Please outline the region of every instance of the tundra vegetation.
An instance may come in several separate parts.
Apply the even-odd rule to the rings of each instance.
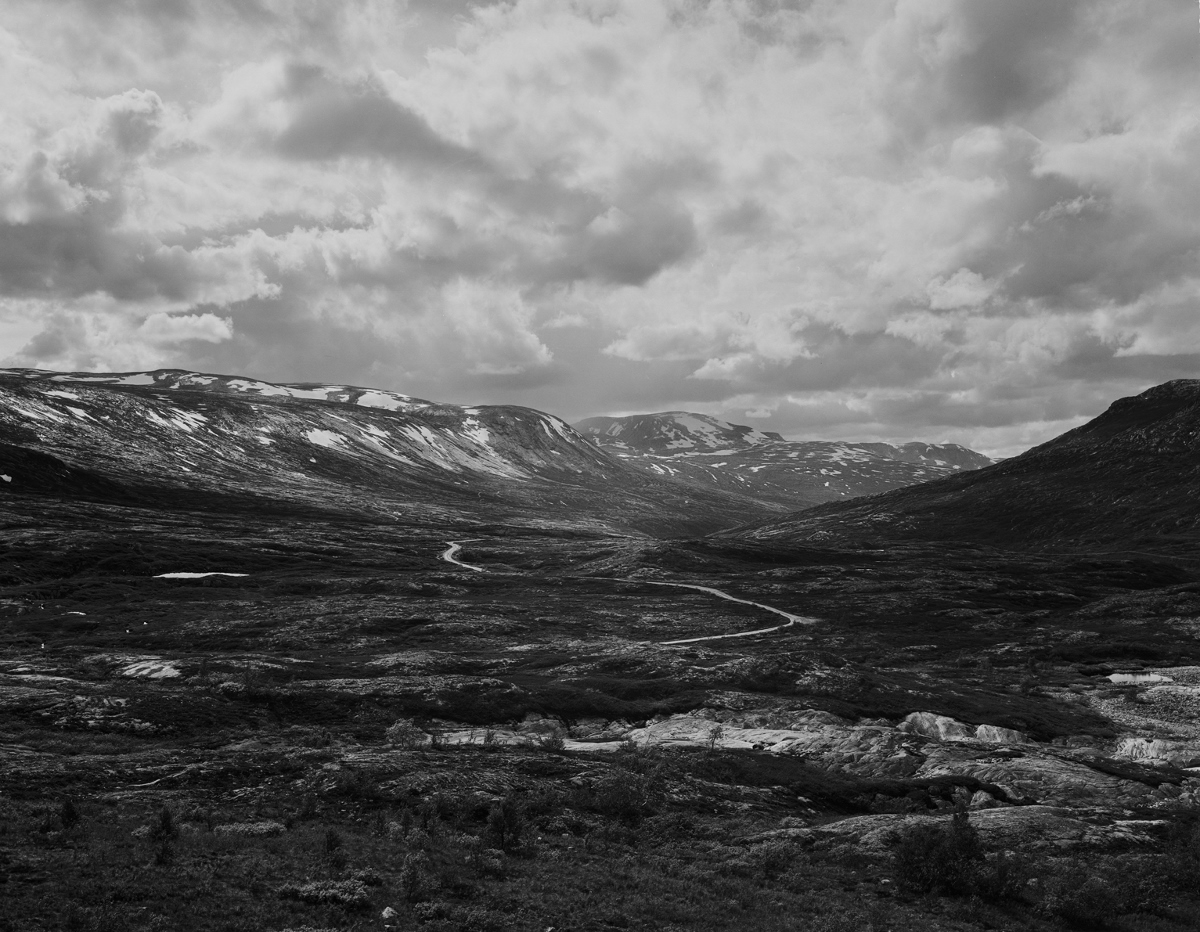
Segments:
[[[1161,549],[1145,534],[1131,550],[1112,544],[1113,528],[1138,516],[1121,510],[1101,529],[1095,505],[1047,513],[1058,530],[1080,520],[1093,535],[1086,546],[1014,544],[1013,504],[1050,486],[1006,463],[979,472],[1016,480],[1003,495],[965,476],[733,533],[642,532],[512,510],[496,497],[475,513],[458,483],[422,486],[422,512],[377,511],[309,494],[271,498],[269,482],[244,494],[154,490],[117,501],[98,478],[51,472],[42,491],[1,490],[0,533],[0,929],[7,930],[490,930],[946,930],[1102,928],[1162,932],[1200,927],[1200,577],[1192,496],[1153,513],[1172,527]],[[749,637],[664,644],[765,628],[779,621],[758,604],[803,616],[807,622]],[[0,446],[5,476],[44,461]],[[951,511],[960,485],[974,497],[944,524],[910,516]],[[1184,467],[1155,472],[1168,499]],[[659,582],[713,587],[741,602]],[[1087,493],[1113,498],[1100,470]],[[440,560],[451,540],[468,567]],[[335,450],[318,464],[334,482]],[[590,514],[613,508],[595,491]],[[126,488],[140,460],[124,459]],[[1004,538],[988,542],[987,514]]]

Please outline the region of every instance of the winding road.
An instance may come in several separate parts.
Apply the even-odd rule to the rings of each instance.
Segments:
[[[761,603],[736,597],[716,588],[692,584],[635,579],[626,579],[625,582],[692,589],[730,601],[751,606],[770,612],[787,619],[785,623],[755,630],[671,640],[658,643],[664,646],[681,645],[709,641],[747,637],[779,631],[798,625],[815,624],[818,619],[812,617],[798,615]],[[463,544],[471,541],[449,541],[447,549],[440,554],[440,558],[457,566],[480,572],[485,572],[483,567],[465,563],[457,559],[457,553],[461,551]]]
[[[770,612],[788,619],[784,624],[748,631],[672,640],[659,643],[665,646],[686,644],[723,639],[739,638],[778,631],[800,624],[816,624],[817,618],[798,615],[761,603],[735,597],[716,588],[691,584],[645,580],[627,580],[646,584],[684,588],[701,591],[729,601],[752,606]]]
[[[457,559],[457,555],[461,550],[463,544],[471,541],[466,540],[462,541],[449,541],[447,549],[440,554],[440,558],[448,562],[461,567],[480,572],[486,571],[482,567],[465,563]]]

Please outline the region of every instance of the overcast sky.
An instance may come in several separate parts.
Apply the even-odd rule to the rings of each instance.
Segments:
[[[444,401],[529,404],[569,418],[687,408],[800,438],[953,440],[996,455],[1010,455],[1096,415],[1112,400],[1174,377],[1200,377],[1200,39],[1196,5],[1178,0],[430,0],[291,2],[280,0],[0,0],[0,364],[92,371],[176,367],[278,380],[370,385]]]

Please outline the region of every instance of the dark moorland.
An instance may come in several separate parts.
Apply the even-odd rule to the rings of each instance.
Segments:
[[[1200,927],[1200,496],[1200,382],[1174,382],[1118,403],[1094,422],[1013,460],[910,488],[784,515],[771,503],[655,477],[615,459],[551,416],[516,408],[459,408],[343,387],[284,387],[172,372],[94,381],[18,370],[0,378],[0,930],[21,930],[779,930],[1190,929]]]

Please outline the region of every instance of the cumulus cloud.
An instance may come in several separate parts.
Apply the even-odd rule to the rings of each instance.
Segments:
[[[1200,357],[1200,190],[1192,180],[1200,148],[1200,69],[1193,53],[1194,17],[1169,0],[976,3],[971,0],[712,0],[516,0],[507,3],[356,0],[342,4],[63,0],[70,13],[51,18],[33,0],[13,0],[0,35],[0,78],[8,89],[0,145],[0,338],[3,361],[69,368],[181,365],[273,378],[372,383],[434,398],[525,402],[569,416],[689,407],[796,435],[953,439],[1008,454],[1159,380],[1196,373]]]

